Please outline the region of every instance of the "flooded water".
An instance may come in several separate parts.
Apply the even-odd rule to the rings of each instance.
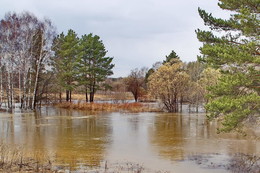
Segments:
[[[43,108],[39,113],[17,113],[13,114],[3,113],[0,114],[0,137],[1,141],[11,146],[21,146],[26,152],[31,153],[38,152],[55,157],[55,164],[69,165],[79,170],[83,167],[104,167],[105,162],[109,165],[118,164],[138,164],[145,168],[147,172],[162,171],[183,173],[190,172],[196,173],[211,172],[236,172],[231,166],[237,163],[242,167],[247,167],[253,161],[249,158],[260,156],[260,141],[252,138],[246,138],[236,134],[224,134],[218,135],[216,132],[216,122],[208,122],[205,118],[205,114],[193,114],[185,113],[181,114],[159,113],[140,113],[136,114],[128,113],[106,113],[94,115],[85,112],[73,111],[48,107],[50,108]],[[258,172],[259,161],[256,161],[253,166],[254,168],[253,172]]]

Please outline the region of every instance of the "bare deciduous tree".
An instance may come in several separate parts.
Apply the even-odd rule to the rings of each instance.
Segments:
[[[46,67],[51,54],[50,49],[51,44],[55,31],[50,20],[46,19],[40,20],[32,14],[25,12],[20,14],[12,13],[7,13],[0,23],[0,50],[1,82],[1,101],[7,103],[9,109],[13,108],[17,102],[19,103],[21,108],[30,108],[34,109],[38,101],[37,98],[38,93],[37,89],[39,85],[39,77]],[[4,90],[6,94],[3,94]]]
[[[131,92],[133,94],[135,101],[136,102],[137,102],[139,97],[142,96],[146,87],[145,84],[145,76],[148,70],[148,69],[144,67],[140,69],[137,68],[131,71],[130,75],[125,79],[126,87],[127,85],[127,90]]]

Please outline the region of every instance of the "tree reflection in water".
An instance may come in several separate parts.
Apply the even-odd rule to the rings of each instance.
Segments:
[[[151,138],[151,143],[159,149],[159,155],[165,158],[167,158],[171,160],[183,160],[184,158],[183,145],[184,141],[183,136],[184,138],[182,127],[182,120],[181,116],[172,116],[165,115],[161,116],[155,117],[155,121],[154,128],[152,132],[152,134],[150,134]]]
[[[76,166],[77,162],[85,163],[89,166],[95,166],[99,165],[99,164],[102,159],[105,148],[104,144],[106,143],[106,135],[107,131],[106,126],[96,121],[95,117],[83,119],[67,118],[63,118],[59,119],[60,122],[57,130],[59,135],[56,136],[57,140],[56,146],[57,148],[55,149],[57,158],[59,162],[63,161],[71,166]],[[65,114],[68,116],[72,116],[70,111]]]
[[[55,160],[52,164],[73,168],[79,167],[83,169],[87,166],[93,166],[98,167],[108,161],[109,165],[123,161],[127,158],[127,162],[142,163],[146,168],[156,169],[179,170],[179,172],[188,172],[189,168],[193,172],[197,172],[214,169],[222,172],[228,169],[234,172],[255,171],[259,170],[259,157],[257,162],[255,162],[253,157],[235,157],[234,154],[239,152],[247,154],[253,153],[259,156],[259,142],[254,140],[250,140],[230,134],[220,135],[216,134],[216,127],[217,123],[208,123],[204,114],[185,114],[157,113],[123,114],[119,113],[96,115],[87,114],[86,112],[50,108],[39,112],[42,114],[2,114],[0,117],[0,140],[11,146],[22,146],[25,152],[22,153],[41,153],[54,155]],[[193,166],[189,164],[193,161]],[[179,160],[183,162],[175,162]]]
[[[200,116],[189,114],[172,114],[161,114],[155,117],[154,122],[154,126],[150,128],[150,139],[154,149],[161,157],[168,160],[183,161],[190,161],[194,162],[203,168],[210,169],[220,169],[227,170],[238,173],[260,173],[259,161],[260,163],[259,155],[253,156],[249,154],[252,153],[257,152],[256,148],[257,144],[254,141],[246,140],[238,135],[230,133],[231,134],[222,134],[218,135],[216,132],[216,123],[208,123],[208,121]],[[249,155],[243,154],[235,154],[239,152],[246,153]]]
[[[80,165],[83,166],[99,166],[101,161],[103,161],[105,152],[106,145],[109,143],[108,136],[111,132],[106,118],[98,119],[96,115],[87,115],[86,112],[74,111],[53,108],[49,108],[34,114],[25,114],[10,116],[10,118],[1,121],[0,134],[9,134],[0,137],[0,139],[5,141],[11,146],[22,146],[22,147],[28,155],[40,152],[41,153],[52,155],[54,160],[54,164],[69,166],[70,168],[74,168]]]

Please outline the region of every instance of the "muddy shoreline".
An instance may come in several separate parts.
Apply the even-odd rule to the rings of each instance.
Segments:
[[[32,173],[36,172],[53,173],[68,173],[66,172],[77,173],[85,172],[94,173],[99,173],[103,172],[110,173],[120,172],[135,173],[149,173],[149,172],[153,173],[171,172],[175,170],[155,170],[145,167],[140,163],[126,162],[128,161],[112,163],[114,162],[104,161],[97,166],[87,166],[79,163],[78,166],[64,165],[55,163],[55,160],[46,157],[45,160],[39,160],[35,157],[36,158],[22,156],[20,155],[15,158],[14,154],[10,151],[6,153],[13,154],[13,156],[4,156],[1,154],[0,168],[0,172],[7,173],[19,173],[23,172]],[[222,170],[223,172],[240,173],[259,173],[260,167],[260,156],[243,154],[241,153],[232,155],[232,158],[224,158],[219,154],[216,153],[212,154],[199,154],[188,156],[185,160],[180,160],[177,162],[189,162],[197,164],[200,167],[204,169],[209,171],[218,170]],[[216,161],[216,157],[222,157],[222,161]],[[14,151],[17,153],[20,151]],[[8,150],[8,148],[5,149]]]

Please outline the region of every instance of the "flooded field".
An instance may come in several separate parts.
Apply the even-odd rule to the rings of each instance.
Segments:
[[[216,132],[216,122],[208,122],[205,118],[205,114],[194,114],[184,113],[180,114],[160,113],[140,113],[136,114],[120,113],[103,113],[96,115],[84,112],[47,107],[36,113],[17,113],[12,114],[4,113],[0,113],[0,140],[11,147],[20,146],[25,154],[41,153],[46,156],[51,157],[57,168],[69,167],[76,172],[83,172],[83,170],[104,170],[105,168],[119,172],[139,170],[143,172],[154,172],[158,171],[183,173],[188,172],[198,173],[209,172],[259,172],[260,141],[255,139],[236,134],[224,134],[218,135]]]

